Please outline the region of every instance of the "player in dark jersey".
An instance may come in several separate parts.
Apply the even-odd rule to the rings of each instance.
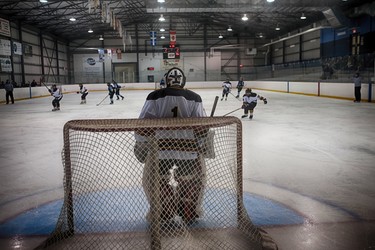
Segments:
[[[122,88],[116,81],[112,80],[112,85],[115,91],[115,93],[118,101],[121,96],[122,100],[124,100],[124,95],[123,97],[120,93],[120,89]]]
[[[243,77],[241,77],[237,84],[237,93],[238,91],[236,98],[239,98],[240,94],[240,93],[242,90],[244,86],[244,84]]]
[[[110,98],[110,104],[111,104],[115,103],[113,102],[113,98],[115,93],[115,89],[113,85],[112,84],[108,82],[107,84],[108,94]]]
[[[247,88],[243,97],[243,103],[242,107],[244,110],[244,115],[242,115],[242,118],[246,118],[248,115],[248,114],[250,110],[250,114],[249,118],[252,119],[254,110],[257,104],[257,101],[258,99],[263,101],[265,105],[266,103],[267,105],[267,100],[266,98],[261,96],[256,93],[252,92],[253,91],[249,88]]]
[[[205,181],[205,171],[204,158],[200,153],[190,149],[173,148],[170,147],[166,150],[161,149],[158,153],[160,181],[161,218],[164,221],[168,221],[179,215],[188,225],[193,222],[201,215],[201,203],[203,195],[203,189]],[[153,91],[148,95],[139,117],[141,119],[147,118],[200,117],[206,116],[201,97],[194,92],[183,88],[186,80],[182,71],[177,68],[173,68],[165,75],[165,80],[167,87]],[[197,132],[192,130],[164,130],[155,132],[154,137],[169,140],[177,140],[181,142],[190,140],[199,140]],[[154,160],[147,156],[142,159],[138,159],[145,162],[143,177],[143,186],[149,202],[152,201],[151,196],[151,188],[152,164]],[[137,143],[143,143],[143,150],[147,150],[148,137],[136,134]]]

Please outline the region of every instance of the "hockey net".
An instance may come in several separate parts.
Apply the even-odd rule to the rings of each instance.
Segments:
[[[241,121],[234,117],[209,117],[201,118],[141,119],[72,120],[64,125],[64,146],[62,154],[64,170],[64,203],[55,229],[45,242],[37,248],[63,249],[276,249],[275,245],[265,232],[253,225],[243,205],[242,190],[242,130]]]

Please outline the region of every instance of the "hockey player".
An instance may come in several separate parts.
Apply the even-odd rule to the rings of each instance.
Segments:
[[[160,84],[159,82],[160,86],[160,88],[165,88],[166,87],[165,80],[164,81],[165,76],[160,80]]]
[[[223,88],[223,89],[221,101],[223,101],[224,98],[224,96],[226,101],[229,93],[230,93],[232,86],[231,81],[230,83],[229,79],[226,79],[225,83],[224,81],[222,86]]]
[[[159,163],[160,185],[161,215],[161,219],[166,222],[172,219],[179,215],[188,224],[193,222],[201,215],[201,204],[203,196],[203,188],[205,180],[205,168],[203,156],[199,153],[188,147],[185,149],[180,147],[174,148],[172,141],[180,141],[183,146],[184,141],[198,140],[206,135],[207,131],[179,130],[155,131],[155,136],[163,139],[168,145],[168,149],[160,150],[158,154]],[[177,68],[173,68],[165,75],[166,88],[159,89],[152,92],[148,95],[139,117],[141,119],[184,117],[202,117],[206,116],[201,97],[194,92],[183,88],[186,80],[182,71]],[[136,133],[136,142],[135,153],[139,161],[145,163],[143,175],[143,185],[148,201],[152,202],[151,196],[153,160],[148,156],[149,142],[147,137]],[[150,221],[150,211],[146,218]]]
[[[265,105],[266,103],[267,105],[267,99],[253,92],[251,88],[247,88],[243,97],[243,103],[242,107],[244,110],[244,115],[242,115],[242,118],[246,118],[248,115],[248,114],[250,110],[250,114],[249,118],[252,119],[254,110],[257,104],[257,101],[258,99],[263,101]]]
[[[118,101],[120,96],[121,97],[123,101],[124,98],[125,97],[121,95],[120,92],[121,87],[116,81],[112,80],[112,84],[115,91],[116,97],[117,95],[117,99]]]
[[[56,84],[53,84],[51,89],[48,89],[48,90],[53,97],[54,99],[52,101],[53,108],[52,111],[56,111],[60,110],[60,102],[63,97],[63,95],[61,91],[61,89],[57,88]]]
[[[237,93],[238,91],[236,98],[239,98],[240,94],[240,93],[242,90],[244,86],[244,84],[243,77],[241,77],[237,84]]]
[[[110,104],[111,104],[115,103],[113,101],[113,97],[115,93],[115,89],[112,84],[108,82],[107,84],[108,94],[110,98]]]
[[[80,83],[79,86],[79,91],[77,91],[77,94],[81,94],[81,103],[79,104],[86,104],[86,96],[88,95],[88,91],[87,88],[84,87],[82,83]]]

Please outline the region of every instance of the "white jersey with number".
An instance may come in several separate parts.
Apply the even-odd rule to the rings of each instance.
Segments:
[[[139,118],[167,118],[180,117],[184,118],[195,117],[203,117],[207,116],[203,107],[202,100],[199,95],[192,91],[178,87],[169,87],[154,91],[149,94],[143,107]],[[160,138],[187,139],[195,139],[194,131],[190,130],[162,130],[160,131],[156,131],[155,135],[156,139]],[[166,159],[170,158],[177,159],[194,159],[198,156],[196,152],[170,151],[159,151],[159,159]],[[147,138],[136,134],[136,140],[143,142],[147,141]]]
[[[245,94],[243,97],[243,102],[246,103],[257,103],[257,100],[261,98],[262,97],[257,94],[253,92],[249,93],[251,94]]]
[[[53,89],[52,88],[51,93],[53,97],[58,99],[62,98],[62,94],[59,88],[55,88],[57,89]]]

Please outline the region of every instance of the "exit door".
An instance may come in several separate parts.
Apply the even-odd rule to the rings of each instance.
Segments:
[[[136,81],[136,63],[117,63],[113,64],[113,78],[116,82],[127,83],[132,83]]]

